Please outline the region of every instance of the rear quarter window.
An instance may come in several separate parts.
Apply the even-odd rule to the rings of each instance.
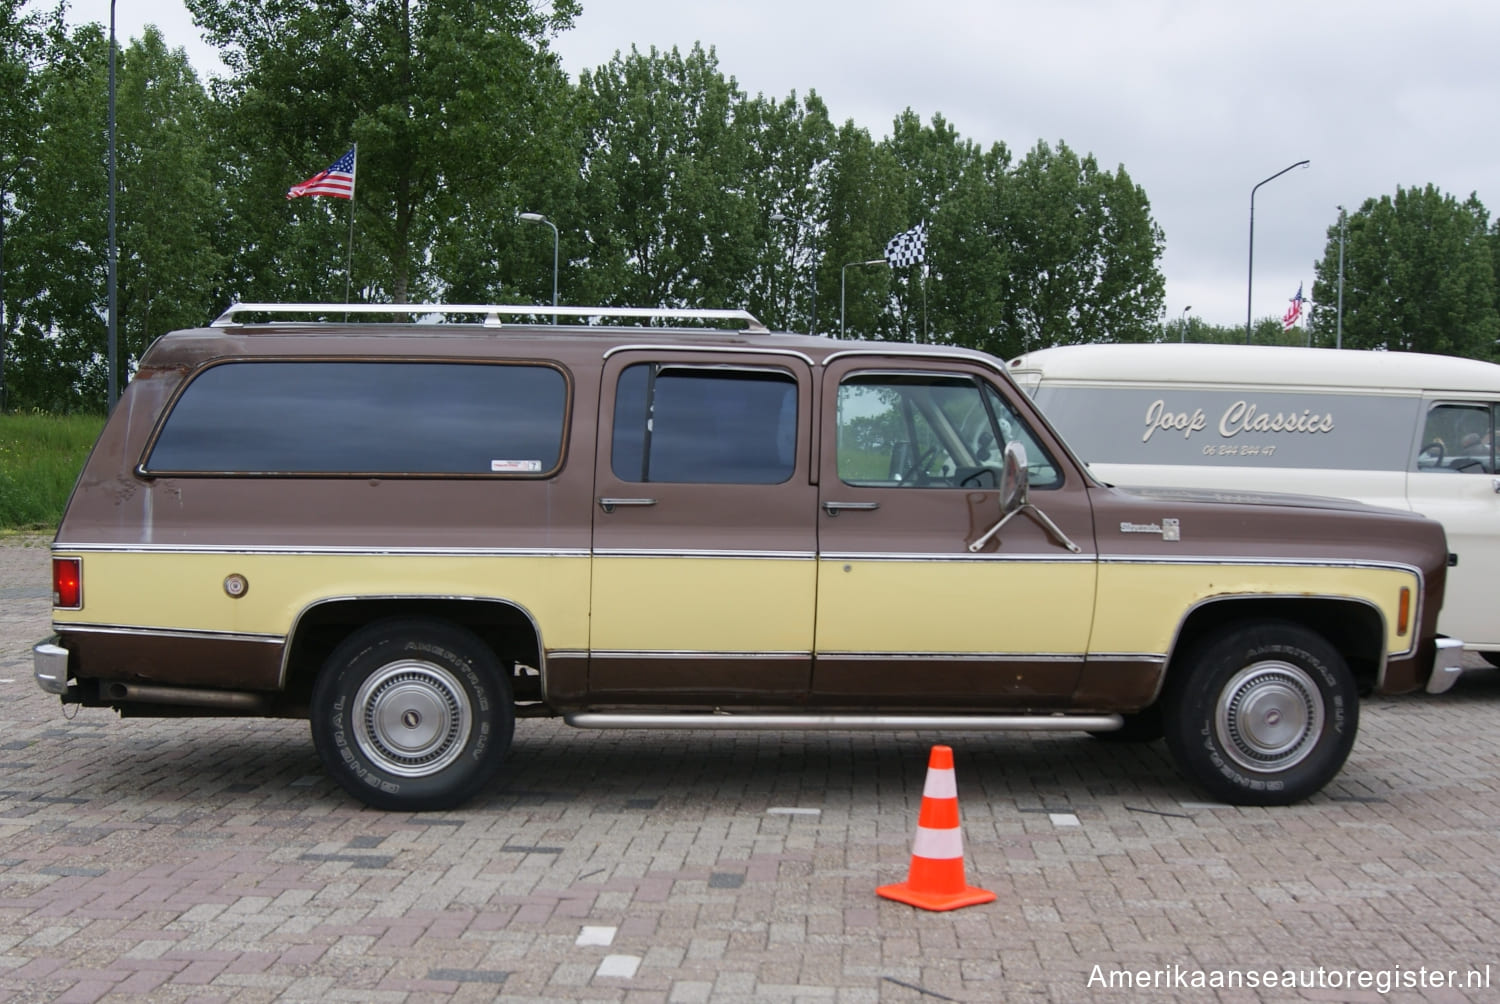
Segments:
[[[218,364],[196,374],[173,403],[149,447],[141,469],[147,474],[288,475],[384,475],[545,476],[561,465],[568,403],[568,382],[562,370],[549,364],[461,363],[406,361],[256,361]]]
[[[1181,389],[1049,385],[1043,380],[1033,398],[1085,462],[1191,466],[1215,465],[1400,471],[1407,467],[1420,400],[1402,396],[1269,391],[1257,389]]]

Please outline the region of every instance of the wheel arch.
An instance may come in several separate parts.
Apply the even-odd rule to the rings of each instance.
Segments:
[[[1375,604],[1359,598],[1291,596],[1269,597],[1219,597],[1197,604],[1184,619],[1169,651],[1167,665],[1157,698],[1176,674],[1190,671],[1187,662],[1204,641],[1234,626],[1253,621],[1281,621],[1297,624],[1325,638],[1345,660],[1362,694],[1375,688],[1384,667],[1387,654],[1385,646],[1386,628],[1384,614]]]
[[[351,634],[373,623],[390,620],[427,619],[457,624],[473,632],[507,669],[515,662],[536,668],[543,676],[511,678],[515,700],[541,700],[545,673],[541,633],[534,617],[525,607],[512,601],[488,598],[426,596],[333,597],[311,604],[299,613],[290,632],[282,665],[282,689],[292,700],[305,701],[310,697],[314,680],[329,656]]]

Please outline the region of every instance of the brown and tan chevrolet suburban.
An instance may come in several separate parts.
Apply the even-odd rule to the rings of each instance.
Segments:
[[[556,308],[564,324],[530,323],[538,307],[243,304],[203,328],[167,334],[148,350],[82,472],[53,545],[54,636],[34,648],[36,680],[66,704],[115,708],[122,716],[305,716],[322,762],[344,788],[372,806],[406,811],[452,807],[482,789],[502,766],[517,718],[554,715],[579,728],[729,729],[1072,730],[1141,741],[1164,737],[1185,774],[1216,797],[1243,804],[1285,804],[1314,794],[1339,772],[1356,737],[1360,695],[1446,690],[1457,674],[1461,642],[1435,635],[1448,555],[1441,525],[1413,514],[1324,499],[1222,492],[1117,490],[1095,481],[997,359],[966,349],[770,333],[748,313]],[[378,311],[422,323],[372,321]]]

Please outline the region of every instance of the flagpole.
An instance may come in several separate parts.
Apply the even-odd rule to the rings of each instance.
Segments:
[[[354,171],[352,172],[349,205],[349,230],[346,269],[346,294],[344,300],[345,304],[351,302],[352,272],[352,260],[354,233],[354,202],[357,177],[357,141],[354,145]]]

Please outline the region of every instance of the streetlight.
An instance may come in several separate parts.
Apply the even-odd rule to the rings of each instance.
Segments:
[[[527,212],[519,214],[518,218],[523,222],[544,224],[552,228],[554,235],[554,256],[552,304],[554,308],[558,306],[558,229],[554,223],[541,214]],[[553,323],[557,324],[557,315],[553,313]]]
[[[809,331],[810,335],[816,335],[817,264],[815,248],[811,248],[814,256],[810,286],[811,290],[811,297]],[[779,211],[775,211],[769,217],[769,221],[773,223],[789,222],[801,226],[807,224],[807,220],[787,216]]]
[[[1187,305],[1182,309],[1181,321],[1180,342],[1185,343],[1185,336],[1188,324],[1187,314],[1192,309],[1192,305]]]
[[[28,156],[20,158],[15,165],[0,178],[0,413],[4,413],[6,402],[6,389],[4,369],[8,331],[9,316],[5,311],[4,288],[4,232],[9,187],[16,174],[35,165],[35,159]]]
[[[1336,323],[1336,349],[1342,349],[1342,306],[1344,287],[1344,262],[1346,223],[1346,213],[1343,206],[1339,204],[1340,223],[1338,281]]]
[[[1251,292],[1253,288],[1253,252],[1254,230],[1254,204],[1255,194],[1259,187],[1298,167],[1307,167],[1311,161],[1304,159],[1289,166],[1259,182],[1252,188],[1250,202],[1249,253],[1249,266],[1247,282],[1247,308],[1246,345],[1250,344],[1252,327],[1251,320]]]
[[[848,263],[841,267],[840,314],[840,339],[845,338],[845,296],[846,274],[849,267],[861,266],[884,265],[889,264],[885,258]]]

